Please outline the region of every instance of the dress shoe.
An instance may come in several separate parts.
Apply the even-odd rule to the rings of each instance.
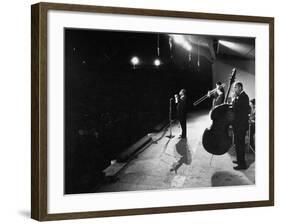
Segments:
[[[238,164],[238,161],[236,160],[231,161],[236,164]]]
[[[239,165],[235,167],[232,169],[239,170],[244,170],[248,168],[245,166],[244,166]]]

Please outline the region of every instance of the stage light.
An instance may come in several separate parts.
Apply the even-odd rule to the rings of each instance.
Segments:
[[[227,47],[231,48],[235,48],[235,45],[238,45],[234,43],[229,41],[219,40],[219,42],[218,40],[219,44],[221,44]]]
[[[187,50],[190,51],[192,49],[191,45],[187,42],[185,42],[181,45]]]
[[[178,44],[183,44],[185,41],[182,35],[173,35],[173,37],[174,41]]]
[[[244,50],[248,48],[247,44],[232,42],[231,41],[219,40],[218,42],[219,44],[231,49],[237,52],[241,52],[246,51]]]
[[[158,67],[159,66],[161,65],[161,61],[159,59],[155,59],[154,61],[154,65]]]
[[[134,66],[135,65],[139,64],[139,58],[135,56],[133,58],[132,56],[131,62]]]
[[[182,36],[184,35],[171,35],[175,42],[176,43],[180,45],[185,49],[188,51],[191,51],[192,47],[190,43]]]
[[[139,64],[139,58],[135,56],[131,58],[131,62],[133,65],[134,66]]]

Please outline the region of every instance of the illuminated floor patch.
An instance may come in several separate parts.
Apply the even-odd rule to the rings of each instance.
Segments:
[[[172,179],[171,183],[171,187],[174,188],[178,188],[182,187],[184,183],[186,178],[185,176],[177,175]]]

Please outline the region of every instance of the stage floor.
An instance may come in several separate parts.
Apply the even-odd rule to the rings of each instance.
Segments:
[[[109,177],[100,185],[98,189],[93,190],[93,192],[114,192],[125,191],[148,190],[159,189],[211,187],[228,186],[251,185],[255,184],[255,156],[252,150],[246,150],[246,160],[249,166],[247,170],[237,171],[232,168],[237,165],[232,163],[236,158],[234,149],[230,149],[228,153],[220,156],[213,156],[206,151],[202,145],[202,134],[206,127],[209,127],[210,121],[208,112],[205,111],[188,114],[187,123],[187,139],[178,139],[181,131],[179,123],[172,124],[171,129],[157,133],[149,133],[153,140],[151,144],[143,149],[126,164],[116,162],[115,167],[124,167],[113,177]],[[165,137],[170,135],[170,130],[175,137],[171,138]]]

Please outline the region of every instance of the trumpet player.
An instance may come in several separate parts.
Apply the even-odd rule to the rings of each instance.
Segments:
[[[207,96],[209,98],[213,98],[212,108],[221,104],[224,103],[225,95],[224,87],[223,86],[221,82],[219,80],[216,84],[216,87],[214,93],[212,94],[213,91],[208,91]]]

